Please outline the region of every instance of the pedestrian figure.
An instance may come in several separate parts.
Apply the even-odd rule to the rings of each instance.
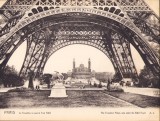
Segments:
[[[39,84],[37,87],[37,90],[40,90]]]
[[[37,91],[37,87],[36,85],[36,89]]]

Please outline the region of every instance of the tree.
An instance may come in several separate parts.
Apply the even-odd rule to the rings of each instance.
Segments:
[[[49,73],[43,75],[44,83],[45,81],[48,86],[48,88],[50,88],[50,84],[52,76],[52,74],[47,74]]]
[[[62,73],[63,77],[64,75],[64,79],[65,81],[68,77],[68,74],[66,73]]]
[[[22,77],[19,77],[18,73],[14,67],[15,66],[11,66],[11,67],[7,65],[4,70],[5,71],[1,72],[0,77],[0,83],[4,85],[6,87],[17,86],[21,86],[25,83],[24,82]]]
[[[144,66],[144,67],[141,71],[139,75],[139,86],[146,87],[150,86],[151,84],[152,86],[158,88],[156,87],[160,87],[159,76],[157,75],[156,77],[148,67]]]
[[[113,78],[113,74],[108,72],[99,72],[95,74],[95,78],[100,81],[103,82],[108,82],[108,78],[109,79]]]

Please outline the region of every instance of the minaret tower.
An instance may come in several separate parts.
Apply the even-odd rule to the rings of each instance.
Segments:
[[[88,69],[90,73],[91,71],[91,62],[89,57],[88,64]]]
[[[73,59],[73,73],[75,70],[75,59]]]

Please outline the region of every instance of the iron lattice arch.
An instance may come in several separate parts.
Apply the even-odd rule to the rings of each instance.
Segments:
[[[3,70],[11,56],[18,47],[25,41],[27,41],[27,50],[24,62],[20,71],[20,75],[27,75],[29,71],[34,71],[36,77],[42,74],[45,65],[50,56],[55,52],[65,46],[73,44],[84,44],[92,46],[100,50],[109,58],[112,63],[116,73],[117,77],[122,78],[137,78],[137,73],[132,57],[130,47],[131,43],[137,50],[141,56],[147,66],[152,70],[155,75],[158,75],[159,69],[158,55],[156,51],[159,41],[159,37],[158,26],[159,28],[158,18],[155,14],[147,5],[143,0],[74,0],[9,0],[1,7],[2,26],[0,32],[0,69]]]

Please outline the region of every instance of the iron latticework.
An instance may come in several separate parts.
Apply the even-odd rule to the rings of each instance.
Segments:
[[[54,52],[66,46],[73,44],[83,44],[92,46],[100,50],[109,58],[113,65],[116,73],[119,78],[137,78],[138,75],[132,57],[130,46],[131,43],[140,54],[145,63],[152,71],[155,75],[159,75],[159,63],[157,50],[159,43],[159,19],[157,16],[148,6],[143,0],[8,0],[0,9],[1,20],[0,37],[0,70],[3,70],[15,50],[25,41],[27,41],[27,50],[24,62],[19,75],[26,75],[32,70],[36,76],[41,75],[47,61]]]

